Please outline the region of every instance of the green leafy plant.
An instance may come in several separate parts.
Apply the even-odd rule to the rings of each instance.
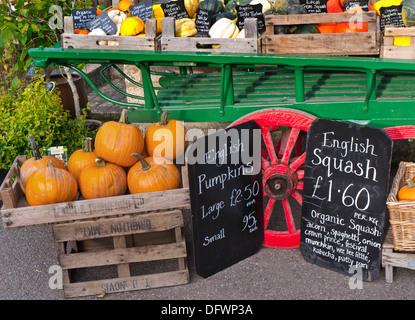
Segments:
[[[26,86],[20,85],[14,92],[8,91],[0,87],[0,169],[9,169],[16,156],[21,155],[33,156],[27,136],[32,135],[37,142],[40,150],[53,146],[64,145],[68,146],[68,155],[78,149],[82,148],[86,136],[91,136],[87,126],[85,126],[86,112],[75,119],[71,119],[68,111],[64,110],[58,93],[56,90],[49,92],[46,88],[43,76],[38,74],[36,78]]]
[[[20,79],[24,79],[24,73],[30,65],[32,59],[28,55],[28,49],[41,46],[50,47],[58,42],[63,31],[63,17],[71,14],[71,10],[90,7],[92,6],[92,1],[88,0],[62,1],[64,0],[33,0],[29,1],[23,0],[0,0],[0,52],[4,53],[0,57],[0,64],[3,70],[0,70],[0,85],[8,88],[13,87],[17,87]]]

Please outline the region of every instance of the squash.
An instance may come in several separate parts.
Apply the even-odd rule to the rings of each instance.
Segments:
[[[84,148],[77,150],[71,154],[68,160],[67,169],[75,178],[78,183],[79,183],[80,174],[84,168],[92,164],[94,164],[97,157],[95,153],[92,149],[92,138],[87,137],[84,142]]]
[[[110,162],[106,162],[104,159],[97,157],[95,163],[87,167],[81,172],[79,186],[82,196],[86,199],[91,199],[115,196],[124,195],[127,190],[127,176],[124,168]]]
[[[134,3],[128,0],[121,0],[118,4],[117,9],[118,9],[123,12],[129,13],[129,7],[133,5],[134,5]]]
[[[120,35],[123,36],[135,36],[141,33],[145,30],[145,25],[143,21],[139,18],[135,16],[131,16],[122,21],[120,27]]]
[[[415,0],[403,0],[402,3],[402,18],[403,22],[406,27],[410,27],[415,26]]]
[[[234,21],[231,20],[227,18],[221,18],[213,24],[209,31],[209,36],[212,38],[236,38],[239,33],[239,30]]]
[[[26,199],[30,206],[44,205],[70,201],[75,200],[78,190],[78,186],[74,176],[65,169],[55,167],[52,161],[49,161],[46,167],[42,167],[30,175],[26,183]]]
[[[179,188],[181,181],[180,172],[174,164],[167,160],[159,158],[149,157],[145,158],[138,153],[132,154],[140,160],[130,168],[127,178],[128,188],[131,194],[150,192],[161,191]]]
[[[160,122],[152,124],[146,131],[145,138],[145,149],[150,157],[163,157],[172,161],[182,156],[185,150],[186,144],[185,140],[186,132],[183,122],[172,119],[173,120],[167,120],[168,116],[170,112],[167,110],[162,113],[160,118]]]
[[[156,19],[157,23],[156,22],[157,28],[157,34],[161,34],[162,32],[162,20],[165,16],[164,12],[161,6],[161,4],[157,4],[152,6],[152,19]]]
[[[194,18],[196,17],[197,9],[199,4],[198,0],[184,0],[185,7],[188,14],[190,18]]]
[[[397,196],[398,201],[415,201],[415,176],[414,178],[406,180],[406,185],[399,189]]]
[[[144,138],[142,133],[138,127],[132,124],[127,124],[127,110],[123,109],[119,122],[113,121],[109,121],[105,123],[99,128],[95,138],[95,153],[97,157],[101,157],[107,161],[111,162],[124,167],[130,167],[137,161],[136,157],[130,156],[134,152],[142,153],[144,146]]]
[[[222,18],[227,18],[231,20],[233,20],[237,18],[237,16],[233,13],[227,10],[226,11],[218,13],[213,15],[211,19],[211,25],[212,25],[217,21]]]
[[[208,11],[214,14],[219,13],[225,11],[225,7],[223,3],[219,0],[202,0],[204,1],[200,1],[199,4],[198,8],[201,9]]]
[[[51,160],[55,167],[66,170],[66,168],[63,162],[57,158],[53,156],[43,156],[41,155],[36,141],[33,136],[29,136],[29,141],[32,149],[33,157],[26,160],[22,165],[20,169],[20,178],[24,189],[27,181],[31,174],[32,174],[39,169],[47,166]]]
[[[249,3],[243,0],[229,0],[226,4],[226,8],[225,6],[226,11],[230,11],[232,13],[236,16],[237,14],[236,6],[240,5],[241,6],[246,5]]]
[[[175,20],[175,33],[176,37],[187,37],[192,36],[197,34],[196,24],[195,23],[194,19],[186,18],[181,18],[183,19],[179,19]]]

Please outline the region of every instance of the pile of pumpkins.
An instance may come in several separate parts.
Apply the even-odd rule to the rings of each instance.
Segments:
[[[101,125],[96,135],[94,149],[92,147],[92,138],[85,138],[85,147],[70,154],[66,168],[62,161],[53,156],[41,155],[34,137],[29,137],[34,156],[23,163],[20,169],[21,184],[25,193],[28,204],[32,206],[50,204],[75,200],[79,190],[84,199],[91,199],[123,195],[127,193],[133,194],[167,190],[179,188],[181,184],[181,175],[173,161],[185,151],[185,136],[186,132],[182,122],[174,120],[167,120],[168,111],[163,112],[160,122],[151,124],[145,132],[145,137],[137,126],[126,121],[126,110],[123,110],[120,121],[108,121]]]

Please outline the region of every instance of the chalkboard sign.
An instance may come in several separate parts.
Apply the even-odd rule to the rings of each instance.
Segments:
[[[351,276],[357,276],[362,280],[372,280],[378,275],[381,264],[381,254],[385,228],[385,220],[387,215],[386,204],[392,148],[392,139],[381,129],[322,119],[317,119],[310,125],[307,136],[300,244],[300,250],[306,261]]]
[[[196,140],[188,149],[187,155],[191,202],[196,273],[204,277],[208,277],[256,253],[262,245],[264,237],[262,180],[260,154],[261,134],[259,126],[255,122],[251,121],[239,125]]]
[[[76,29],[81,29],[86,28],[86,24],[90,21],[96,18],[96,12],[97,12],[96,8],[91,8],[87,9],[72,9],[71,13],[73,17],[73,28]]]
[[[384,30],[385,26],[401,27],[405,27],[405,24],[403,23],[402,14],[402,5],[395,5],[397,6],[382,7],[381,6],[379,10],[380,14],[380,27],[382,31]]]
[[[207,35],[211,26],[211,20],[213,15],[212,12],[207,10],[198,8],[197,10],[195,22],[198,36],[199,35]]]
[[[307,12],[308,14],[327,13],[327,4],[328,0],[300,0],[300,3],[304,8]]]
[[[107,12],[106,11],[102,11],[102,13],[94,19],[88,22],[86,26],[89,31],[90,29],[90,31],[94,29],[100,28],[108,35],[112,35],[116,33],[117,29],[116,25],[115,24],[109,17]]]
[[[185,7],[184,0],[173,0],[175,1],[170,1],[167,3],[162,3],[161,6],[164,12],[166,18],[167,17],[172,17],[175,19],[189,18],[189,16]]]
[[[265,23],[264,16],[262,12],[262,4],[257,4],[253,5],[246,5],[242,6],[238,5],[236,6],[237,16],[237,25],[239,29],[240,30],[244,29],[244,22],[245,18],[257,18],[258,32],[261,32],[265,30]]]
[[[137,4],[129,7],[130,12],[130,16],[135,16],[139,18],[140,18],[145,24],[148,19],[151,19],[152,13],[152,9],[153,1],[151,0],[147,0],[147,1],[140,3]]]
[[[369,0],[345,0],[343,3],[345,12],[347,10],[348,10],[352,9],[354,6],[359,5],[362,10],[366,12],[370,11],[369,10]]]

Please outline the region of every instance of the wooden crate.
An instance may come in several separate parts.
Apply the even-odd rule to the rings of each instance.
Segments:
[[[55,204],[36,206],[29,206],[21,186],[19,168],[26,159],[26,156],[17,156],[12,166],[0,187],[0,195],[3,202],[1,213],[3,223],[5,230],[26,226],[68,222],[114,216],[134,213],[135,214],[143,212],[173,209],[190,209],[190,199],[189,190],[187,186],[187,177],[186,166],[182,166],[182,180],[185,187],[166,191],[137,194],[129,194],[112,197],[86,200],[79,196],[77,200],[70,202],[64,202]]]
[[[73,21],[73,16],[64,16],[64,32],[61,37],[62,48],[85,49],[97,49],[120,50],[134,50],[157,51],[159,50],[161,35],[157,36],[157,23],[155,19],[148,19],[146,23],[146,37],[126,36],[104,36],[84,35],[74,34]],[[118,6],[119,0],[112,0],[112,7],[115,8]],[[102,41],[112,41],[111,45],[102,43]],[[137,4],[136,0],[132,2]]]
[[[194,37],[175,37],[175,20],[172,18],[162,18],[162,24],[161,51],[179,51],[202,52],[219,52],[242,53],[261,53],[261,39],[258,35],[257,28],[257,19],[251,18],[245,19],[245,38],[232,39],[226,38]]]
[[[189,273],[186,261],[186,245],[182,231],[183,225],[183,215],[181,210],[164,211],[125,215],[119,217],[103,218],[57,224],[52,225],[53,235],[58,247],[58,260],[63,272],[63,293],[66,298],[145,289],[160,287],[183,285],[189,283]]]
[[[387,283],[393,283],[393,268],[395,267],[406,268],[415,270],[415,253],[409,252],[396,252],[394,249],[392,230],[390,228],[386,235],[382,251],[382,265],[385,269],[385,279]]]
[[[347,33],[303,34],[274,34],[274,26],[313,24],[356,21],[356,13],[336,13],[314,14],[288,15],[265,15],[265,22],[266,30],[262,40],[262,52],[272,54],[300,54],[323,55],[375,55],[379,54],[380,41],[379,20],[375,11],[360,13],[362,21],[368,22],[368,32]]]
[[[381,47],[380,58],[406,59],[415,59],[415,27],[401,28],[397,28],[390,26],[386,26],[384,30],[383,42]],[[410,46],[394,46],[394,37],[410,37]]]

